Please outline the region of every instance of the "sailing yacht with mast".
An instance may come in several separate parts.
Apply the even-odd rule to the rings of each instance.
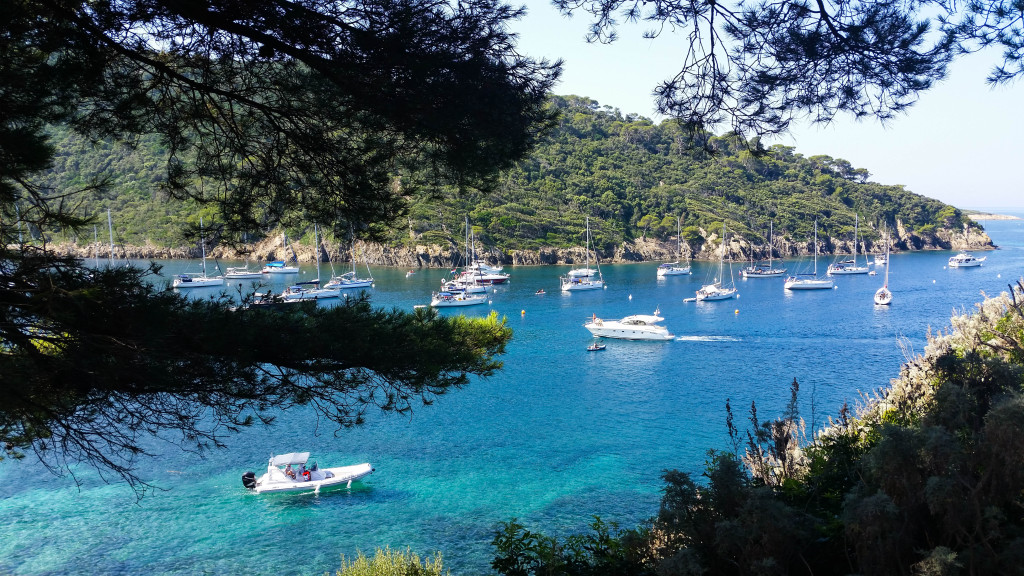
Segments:
[[[316,262],[317,270],[317,276],[316,280],[297,283],[287,288],[283,293],[284,300],[316,300],[340,297],[340,290],[335,287],[331,287],[330,284],[320,288],[320,245],[318,233],[318,228],[314,223],[314,258]]]
[[[679,261],[660,264],[657,269],[657,277],[683,275],[691,275],[691,265],[681,266]],[[681,216],[677,218],[677,253],[681,258]]]
[[[827,275],[831,276],[836,275],[844,275],[867,274],[869,270],[867,266],[857,266],[857,259],[859,239],[858,233],[859,219],[859,215],[855,215],[855,226],[853,260],[841,262],[836,262],[828,266]]]
[[[885,273],[884,285],[877,290],[874,296],[874,303],[877,305],[890,305],[893,298],[893,294],[888,288],[889,262],[889,246],[887,241],[886,248]]]
[[[299,273],[300,269],[296,266],[288,266],[284,260],[278,260],[266,263],[261,271],[264,274],[294,274]],[[290,247],[288,242],[287,235],[283,233],[284,245]],[[293,251],[293,260],[294,258],[294,249]]]
[[[718,276],[713,283],[707,284],[700,289],[696,291],[696,301],[718,301],[733,298],[737,292],[732,274],[732,266],[730,258],[730,283],[726,284],[723,283],[724,266],[725,253],[728,247],[726,240],[727,236],[725,224],[723,220],[723,232],[720,261],[718,272]]]
[[[560,278],[561,282],[561,290],[565,292],[601,289],[604,287],[603,277],[598,264],[596,271],[592,271],[589,265],[590,239],[589,215],[586,219],[586,267],[583,269],[577,269],[571,270],[564,276]]]
[[[773,265],[773,223],[770,223],[770,230],[768,240],[768,253],[769,257],[767,266],[760,264],[751,264],[740,273],[746,278],[760,278],[781,277],[786,273],[786,268],[775,268]]]
[[[178,275],[173,281],[173,288],[191,288],[221,286],[225,284],[225,280],[223,276],[207,277],[205,242],[202,217],[200,217],[200,242],[202,253],[202,273],[183,273]]]
[[[352,240],[351,252],[352,270],[343,274],[335,276],[332,273],[332,277],[323,288],[340,290],[372,287],[375,283],[367,261],[366,266],[368,276],[365,278],[358,278],[356,270],[356,256],[354,234]]]
[[[785,290],[831,289],[835,286],[832,278],[821,278],[817,277],[817,262],[818,250],[817,227],[817,222],[815,219],[814,228],[814,270],[812,274],[800,274],[787,278],[784,285]]]

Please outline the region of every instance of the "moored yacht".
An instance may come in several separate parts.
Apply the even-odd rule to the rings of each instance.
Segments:
[[[817,270],[818,242],[817,237],[817,223],[815,220],[814,227],[814,272],[810,274],[799,274],[787,278],[783,286],[787,290],[833,289],[834,283],[831,278],[820,278],[816,276]]]
[[[433,293],[430,307],[454,307],[484,304],[487,300],[485,295],[478,295],[468,294],[464,292],[451,292],[444,291]]]
[[[659,316],[659,309],[652,315],[633,315],[617,320],[604,320],[595,316],[583,326],[596,337],[637,340],[667,341],[675,338],[666,327],[657,323],[665,319]]]
[[[956,255],[948,259],[948,266],[952,268],[973,267],[981,266],[986,257],[978,258],[966,252],[961,252]]]

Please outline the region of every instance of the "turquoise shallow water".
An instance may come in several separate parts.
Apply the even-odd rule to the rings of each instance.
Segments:
[[[565,268],[512,268],[513,282],[490,293],[491,305],[462,311],[474,315],[496,309],[516,332],[502,370],[407,416],[373,416],[366,426],[334,435],[306,409],[283,413],[275,427],[249,430],[229,440],[229,447],[202,458],[158,445],[159,457],[141,462],[142,475],[163,489],[138,502],[127,486],[104,484],[88,466],[76,469],[81,488],[68,478],[55,478],[34,461],[0,462],[0,574],[321,574],[338,568],[341,556],[388,545],[427,554],[439,549],[456,574],[488,574],[495,523],[516,516],[530,528],[561,535],[584,529],[594,514],[629,527],[656,513],[664,468],[700,472],[707,449],[726,447],[724,402],[731,397],[739,424],[753,400],[763,418],[777,416],[788,398],[788,387],[794,376],[801,384],[803,417],[819,425],[842,405],[884,385],[897,374],[906,349],[921,351],[927,330],[945,327],[953,309],[970,308],[985,293],[997,294],[1024,273],[1024,220],[985,223],[998,246],[980,269],[950,270],[943,267],[950,253],[893,254],[890,284],[896,299],[890,308],[875,308],[870,300],[882,276],[837,277],[837,290],[787,294],[780,279],[738,280],[740,299],[714,303],[683,303],[705,279],[708,266],[698,263],[692,276],[656,280],[654,264],[603,266],[608,290],[562,295],[556,277]],[[377,469],[364,485],[320,494],[257,496],[243,489],[239,478],[245,470],[261,471],[269,454],[309,449],[323,466],[371,461]],[[594,313],[608,319],[658,308],[678,340],[662,343],[609,341],[606,352],[585,352],[591,338],[581,324]],[[422,271],[407,279],[404,270],[375,269],[374,303],[405,308],[425,302],[445,271]],[[196,269],[195,262],[167,262],[165,273]],[[807,263],[788,262],[791,271]]]

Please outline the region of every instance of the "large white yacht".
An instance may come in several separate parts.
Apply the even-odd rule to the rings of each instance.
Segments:
[[[670,334],[667,328],[657,323],[665,319],[659,316],[657,309],[653,315],[633,315],[617,320],[604,320],[595,316],[583,325],[596,337],[611,338],[633,340],[646,340],[665,341],[675,339],[674,335]]]
[[[971,267],[981,266],[986,257],[978,258],[966,252],[961,252],[954,256],[949,258],[948,262],[948,266],[952,268]]]

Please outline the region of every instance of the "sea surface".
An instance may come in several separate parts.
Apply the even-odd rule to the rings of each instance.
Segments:
[[[983,222],[999,250],[976,254],[988,258],[980,269],[946,269],[949,251],[891,255],[890,284],[895,299],[890,307],[875,307],[871,301],[885,274],[837,277],[835,290],[786,293],[781,278],[741,280],[734,266],[740,298],[720,302],[684,303],[718,266],[695,262],[693,276],[656,278],[656,264],[602,265],[607,290],[561,294],[557,277],[569,267],[511,267],[512,282],[489,291],[489,305],[443,311],[482,316],[495,309],[515,332],[500,372],[445,396],[407,416],[372,414],[366,426],[337,432],[303,408],[281,413],[274,427],[250,429],[228,439],[228,448],[199,457],[166,445],[139,466],[142,477],[160,488],[140,500],[124,483],[105,483],[89,465],[75,466],[75,478],[54,476],[31,456],[22,461],[0,461],[0,572],[21,575],[78,574],[270,575],[334,573],[342,557],[387,546],[428,555],[439,550],[455,575],[489,574],[496,523],[516,518],[530,529],[560,536],[586,530],[594,514],[629,528],[656,514],[666,468],[701,474],[708,450],[728,448],[724,405],[729,398],[741,429],[753,401],[762,420],[780,415],[794,378],[799,382],[801,414],[810,428],[818,428],[846,402],[853,406],[897,376],[902,362],[923,349],[928,331],[946,328],[951,312],[969,310],[986,294],[997,295],[1024,274],[1024,220]],[[363,484],[319,494],[256,495],[243,488],[240,476],[249,469],[262,474],[269,454],[309,450],[322,467],[371,462],[377,470]],[[676,339],[667,343],[608,340],[605,352],[586,352],[591,337],[582,324],[591,317],[615,318],[658,310]],[[447,271],[374,268],[373,303],[407,310],[426,302]],[[305,264],[300,275],[272,279],[275,293],[292,281],[316,277],[315,267]],[[167,261],[165,275],[200,269],[197,261]],[[810,260],[787,260],[789,272],[810,270]],[[195,289],[191,297],[206,297],[218,289]],[[230,289],[251,289],[249,279]]]

